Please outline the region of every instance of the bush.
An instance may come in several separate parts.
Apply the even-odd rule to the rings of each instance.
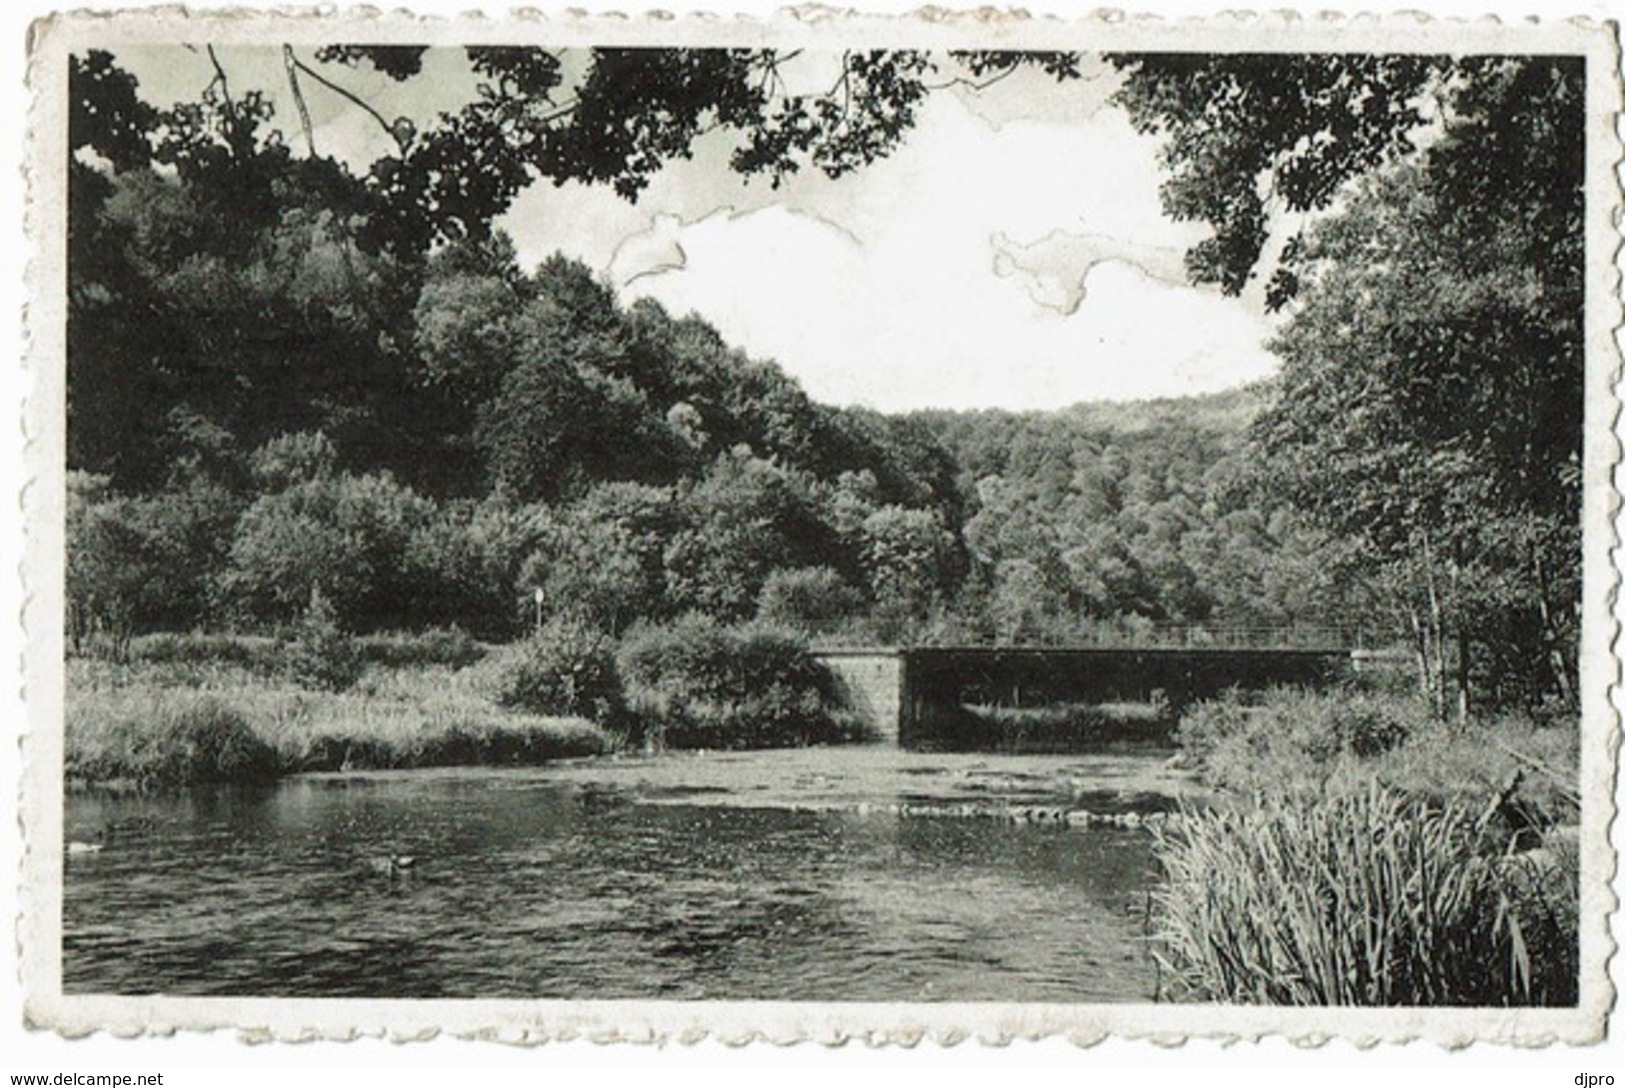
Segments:
[[[137,631],[192,626],[206,621],[211,583],[221,568],[238,512],[237,501],[224,490],[198,481],[143,498],[114,496],[106,478],[70,472],[65,523],[67,631],[75,650],[103,649],[120,658],[128,651],[130,638]]]
[[[863,595],[831,567],[777,569],[767,576],[758,600],[757,618],[764,623],[778,625],[809,634],[828,634],[850,624],[864,609]]]
[[[794,636],[763,628],[729,628],[708,617],[693,614],[667,626],[649,626],[634,630],[623,641],[618,659],[628,707],[642,739],[657,745],[684,748],[746,748],[805,745],[859,739],[862,731],[839,704],[831,675]]]
[[[341,691],[353,685],[360,676],[364,665],[355,640],[341,629],[335,609],[319,588],[312,588],[308,607],[296,627],[292,637],[282,643],[283,665],[288,676],[300,685],[322,690]]]
[[[1156,852],[1168,878],[1155,893],[1154,919],[1159,959],[1174,981],[1175,996],[1200,1001],[1305,1005],[1570,1005],[1577,997],[1577,868],[1570,859],[1554,862],[1501,853],[1499,839],[1480,830],[1470,810],[1458,804],[1432,808],[1374,784],[1363,792],[1314,799],[1276,795],[1246,812],[1187,812],[1175,830],[1158,833]]]
[[[544,506],[514,506],[497,494],[478,502],[449,501],[410,533],[404,556],[403,581],[412,587],[411,612],[421,624],[455,624],[489,640],[506,640],[529,629],[532,619],[529,588],[518,585],[523,561],[538,547],[553,519]]]
[[[1380,695],[1353,689],[1317,692],[1293,688],[1274,688],[1251,700],[1237,692],[1190,707],[1182,716],[1175,738],[1211,784],[1245,791],[1286,782],[1312,787],[1322,782],[1334,764],[1348,757],[1370,759],[1392,750],[1429,725],[1427,706],[1414,699]]]
[[[612,641],[603,632],[573,619],[554,619],[532,637],[499,650],[490,658],[487,685],[492,699],[500,706],[536,714],[584,717],[612,729],[621,719],[622,700]]]
[[[214,698],[185,694],[170,694],[146,706],[121,701],[119,711],[105,715],[69,715],[66,742],[65,769],[68,779],[96,782],[123,780],[144,788],[265,781],[279,773],[275,750],[251,729],[242,714]]]

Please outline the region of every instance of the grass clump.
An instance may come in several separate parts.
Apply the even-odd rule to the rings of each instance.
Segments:
[[[475,664],[486,656],[486,648],[458,626],[430,628],[422,631],[385,633],[362,636],[356,639],[356,647],[362,659],[369,664],[396,669],[424,666],[446,666],[461,668]]]
[[[1243,792],[1286,785],[1317,789],[1339,765],[1352,761],[1367,760],[1397,748],[1431,723],[1428,707],[1416,700],[1349,689],[1324,692],[1292,688],[1274,688],[1252,697],[1236,692],[1190,707],[1181,718],[1174,738],[1210,784]]]
[[[1357,789],[1374,780],[1434,806],[1453,800],[1486,803],[1518,772],[1522,772],[1516,799],[1528,821],[1538,826],[1574,822],[1578,819],[1579,735],[1572,722],[1540,724],[1516,714],[1462,725],[1438,721],[1423,702],[1413,697],[1349,689],[1320,692],[1275,688],[1249,700],[1235,693],[1189,708],[1174,734],[1188,762],[1208,784],[1246,796],[1260,791],[1295,792],[1308,797]]]
[[[253,668],[265,667],[275,658],[269,651],[270,640],[223,634],[163,632],[139,636],[132,640],[128,658],[133,662],[204,666],[222,664]]]
[[[211,783],[244,783],[270,780],[280,772],[277,752],[239,711],[213,695],[165,691],[116,700],[101,699],[95,706],[67,716],[65,771],[68,780],[91,783],[123,782],[140,788],[175,788]]]
[[[313,690],[280,673],[267,675],[240,668],[214,667],[203,690],[185,685],[168,666],[125,665],[77,659],[68,664],[66,761],[69,780],[84,785],[128,784],[144,788],[177,788],[268,778],[280,773],[464,765],[537,764],[557,759],[600,754],[612,750],[615,740],[596,724],[578,717],[531,714],[496,706],[482,690],[474,671],[435,667],[403,669],[370,668],[358,683],[343,691]]]
[[[692,614],[669,625],[637,628],[623,640],[617,661],[629,712],[636,725],[637,738],[659,747],[729,749],[798,746],[861,740],[863,730],[841,704],[832,675],[795,636],[762,627],[729,628],[707,617]]]
[[[314,709],[281,732],[281,751],[286,766],[293,771],[345,771],[460,766],[536,765],[557,760],[603,754],[613,748],[612,738],[596,724],[585,719],[485,712],[452,704],[386,714],[358,715],[343,708]]]
[[[1244,810],[1188,813],[1175,830],[1159,833],[1156,850],[1167,877],[1155,894],[1154,926],[1159,960],[1173,981],[1173,997],[1200,1001],[1300,1005],[1564,1005],[1577,1000],[1577,862],[1573,854],[1508,855],[1501,837],[1481,827],[1470,808],[1457,802],[1435,807],[1375,784],[1305,806],[1297,796],[1276,796]]]
[[[607,731],[580,717],[517,712],[492,703],[478,670],[420,666],[407,669],[370,669],[358,684],[343,692],[314,692],[289,686],[246,691],[239,695],[289,771],[325,771],[485,765],[529,765],[608,752],[614,743]]]

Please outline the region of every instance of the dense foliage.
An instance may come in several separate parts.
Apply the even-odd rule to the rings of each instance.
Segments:
[[[1246,428],[1265,402],[1261,390],[1251,389],[1202,398],[1117,405],[1079,405],[1048,414],[926,413],[919,418],[940,437],[958,465],[967,511],[963,534],[974,565],[968,589],[979,604],[963,618],[981,637],[1011,642],[1147,636],[1153,624],[1203,628],[1211,637],[1244,636],[1252,628],[1279,639],[1289,627],[1359,627],[1364,614],[1322,560],[1331,542],[1306,527],[1288,505],[1259,494],[1253,485],[1255,451],[1246,442]]]
[[[1410,635],[1438,705],[1474,694],[1492,702],[1531,701],[1543,692],[1571,700],[1576,689],[1579,608],[1581,455],[1584,408],[1581,73],[1578,63],[1486,63],[1480,78],[1452,100],[1461,120],[1416,163],[1378,174],[1356,188],[1343,212],[1312,230],[1297,260],[1304,282],[1303,308],[1274,345],[1283,362],[1279,396],[1257,429],[1280,492],[1324,529],[1358,546],[1348,575],[1383,584],[1383,595]]]
[[[647,742],[660,747],[724,749],[803,745],[857,739],[861,731],[847,718],[828,671],[794,638],[764,627],[730,628],[702,615],[689,615],[669,625],[637,628],[623,641],[618,661],[628,707]]]
[[[140,788],[173,788],[229,782],[267,781],[279,772],[275,749],[249,725],[241,713],[213,695],[148,704],[128,699],[120,709],[97,716],[93,722],[81,714],[68,717],[65,770],[68,779],[99,783],[119,780]]]
[[[1407,633],[1436,711],[1468,716],[1471,702],[1573,702],[1576,693],[1584,356],[1584,62],[1577,57],[1119,57],[1129,78],[1117,96],[1139,129],[1165,136],[1163,206],[1175,218],[1206,220],[1216,233],[1186,255],[1192,277],[1238,293],[1258,270],[1270,215],[1341,206],[1290,240],[1270,280],[1270,303],[1296,307],[1274,349],[1284,362],[1272,402],[1256,430],[1272,490],[1345,546],[1332,559],[1343,581],[1364,585]],[[1412,143],[1426,117],[1434,123],[1425,148]]]
[[[614,657],[614,646],[602,632],[575,620],[560,618],[530,636],[503,649],[484,666],[492,699],[500,706],[544,715],[583,717],[610,729],[620,724],[623,703]]]
[[[194,628],[280,631],[320,592],[348,632],[450,627],[505,640],[552,618],[581,622],[610,635],[695,612],[732,624],[759,617],[816,637],[887,641],[1142,638],[1171,625],[1214,639],[1225,629],[1343,628],[1411,642],[1435,707],[1574,697],[1580,424],[1580,64],[1561,58],[1119,56],[1117,103],[1138,129],[1164,139],[1166,210],[1215,229],[1188,257],[1192,277],[1238,292],[1260,269],[1273,215],[1334,208],[1287,246],[1272,274],[1271,303],[1295,307],[1276,347],[1285,367],[1274,385],[1195,401],[899,418],[817,404],[775,365],[732,349],[702,319],[620,301],[584,267],[559,256],[525,270],[492,221],[533,178],[609,183],[630,196],[706,129],[734,133],[737,171],[779,178],[806,165],[837,175],[886,154],[905,135],[931,82],[953,71],[985,78],[1033,64],[1063,83],[1080,74],[1069,55],[848,53],[829,97],[789,95],[773,51],[591,50],[570,65],[539,49],[467,49],[473,98],[420,131],[375,112],[395,149],[361,172],[323,155],[309,126],[275,118],[264,94],[230,87],[224,65],[200,99],[158,109],[104,51],[72,58],[68,341],[69,633],[121,653],[135,632]],[[395,81],[417,78],[423,50],[338,46],[283,57],[295,98],[341,86],[346,67],[368,65]]]
[[[1255,399],[1057,417],[897,418],[818,405],[776,367],[733,350],[699,317],[672,318],[650,301],[624,307],[584,267],[558,257],[526,272],[501,234],[443,246],[428,254],[371,251],[346,224],[369,213],[364,184],[332,161],[293,156],[259,105],[213,95],[168,115],[144,108],[106,55],[75,64],[85,121],[75,173],[70,361],[70,555],[71,631],[119,644],[137,631],[201,627],[276,630],[296,621],[318,591],[348,631],[458,626],[484,637],[511,638],[541,617],[570,617],[610,633],[696,611],[733,623],[759,616],[811,635],[870,639],[1083,637],[1126,624],[1274,624],[1322,620],[1332,602],[1285,511],[1249,509],[1234,487],[1239,427],[1257,410]]]

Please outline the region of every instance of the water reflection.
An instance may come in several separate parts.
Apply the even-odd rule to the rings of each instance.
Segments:
[[[177,798],[115,799],[80,796],[69,802],[69,838],[106,828],[109,846],[98,855],[66,861],[63,976],[70,992],[332,996],[891,1000],[1106,1001],[1149,999],[1154,982],[1139,928],[1149,863],[1147,837],[1122,830],[1065,831],[961,820],[749,807],[667,797],[657,805],[594,777],[469,771],[463,774],[291,780],[260,792],[222,791]],[[376,863],[403,854],[420,860],[405,870]]]

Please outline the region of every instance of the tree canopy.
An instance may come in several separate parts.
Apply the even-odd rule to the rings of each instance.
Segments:
[[[1481,61],[1447,100],[1453,122],[1420,159],[1366,178],[1341,212],[1312,230],[1296,260],[1305,282],[1301,309],[1274,345],[1283,360],[1279,394],[1257,428],[1278,487],[1317,522],[1363,547],[1365,573],[1397,582],[1395,596],[1442,681],[1444,641],[1457,646],[1456,683],[1527,684],[1538,690],[1573,692],[1578,619],[1579,523],[1584,379],[1583,302],[1583,72],[1576,62],[1544,60]],[[1490,658],[1475,671],[1466,655],[1473,644]]]

